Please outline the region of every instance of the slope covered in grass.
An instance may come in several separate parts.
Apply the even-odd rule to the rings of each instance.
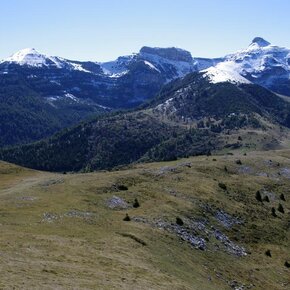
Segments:
[[[27,170],[2,162],[0,166],[0,225],[1,229],[0,248],[2,262],[0,268],[0,288],[83,289],[237,289],[243,286],[252,289],[289,289],[289,269],[284,264],[290,260],[289,251],[290,170],[289,151],[268,151],[266,159],[264,152],[252,152],[245,156],[241,154],[191,158],[169,162],[144,164],[118,171],[81,174],[56,174]],[[261,195],[263,202],[256,199],[257,190]],[[283,207],[284,213],[278,211],[279,203]],[[131,221],[123,220],[127,213]],[[140,206],[135,208],[136,198]],[[276,216],[271,213],[275,208]],[[266,254],[270,250],[271,257]]]

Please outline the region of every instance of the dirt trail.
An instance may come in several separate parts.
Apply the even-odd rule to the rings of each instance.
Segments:
[[[58,176],[57,174],[49,173],[44,173],[36,172],[35,174],[31,176],[32,175],[19,179],[14,179],[5,186],[5,188],[1,189],[0,190],[0,196],[3,196],[16,193],[22,192],[29,188],[39,185],[44,184],[52,180],[52,179],[56,179]]]

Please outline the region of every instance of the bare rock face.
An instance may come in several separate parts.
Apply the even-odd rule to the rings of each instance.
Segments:
[[[145,46],[141,48],[140,53],[141,55],[148,54],[156,55],[160,57],[174,61],[192,62],[193,58],[192,59],[191,53],[185,50],[173,47],[169,48],[154,48]]]
[[[124,200],[121,198],[117,196],[114,196],[108,200],[107,201],[107,206],[111,209],[118,209],[120,210],[129,208],[129,204]]]
[[[255,37],[252,42],[252,44],[256,44],[260,46],[261,47],[265,47],[270,45],[270,42],[269,42],[264,39],[260,37]]]

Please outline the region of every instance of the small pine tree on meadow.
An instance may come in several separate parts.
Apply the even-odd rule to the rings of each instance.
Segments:
[[[277,217],[276,211],[274,207],[273,208],[272,206],[271,213],[273,217]]]
[[[278,210],[280,212],[284,214],[284,209],[282,205],[282,204],[279,203]]]
[[[135,198],[133,205],[134,208],[136,208],[140,207],[140,204],[137,198]]]
[[[227,188],[226,184],[222,183],[218,183],[218,185],[221,189],[226,190],[227,190]]]
[[[286,201],[285,197],[283,193],[280,194],[280,198],[282,201]]]
[[[124,221],[131,221],[131,219],[129,215],[127,213],[125,217],[123,220]]]
[[[263,201],[268,202],[270,202],[269,197],[266,195],[263,199]]]
[[[265,253],[266,256],[271,257],[272,257],[271,253],[272,252],[268,249]]]
[[[117,189],[121,191],[125,191],[129,189],[128,188],[126,185],[120,184],[121,185],[117,185]]]
[[[262,197],[260,191],[257,191],[255,196],[257,201],[262,202]]]

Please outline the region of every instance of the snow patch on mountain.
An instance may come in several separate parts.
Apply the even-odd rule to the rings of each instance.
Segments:
[[[92,73],[92,72],[87,70],[83,68],[81,64],[71,62],[70,65],[71,65],[73,70],[76,70],[88,73]]]
[[[128,67],[131,62],[132,62],[136,55],[137,54],[131,54],[133,55],[123,56],[118,58],[114,61],[99,63],[105,75],[107,75],[113,78],[116,78],[125,75],[127,72],[128,74]]]
[[[27,48],[17,52],[11,56],[4,60],[0,61],[0,63],[12,63],[24,66],[35,67],[33,68],[51,67],[61,69],[66,68],[72,70],[76,70],[88,73],[92,73],[91,72],[83,68],[81,64],[70,61],[60,57],[48,56],[39,52],[33,48]]]
[[[114,77],[115,78],[120,77],[126,74],[130,71],[130,66],[135,63],[142,62],[153,70],[157,71],[160,73],[168,74],[168,81],[172,81],[170,80],[181,77],[191,72],[196,71],[196,63],[189,52],[178,48],[159,48],[143,47],[139,52],[128,56],[119,57],[117,60],[103,63],[99,63],[104,73],[110,77]]]
[[[174,112],[178,111],[177,110],[173,104],[174,102],[174,98],[174,97],[167,100],[163,103],[160,104],[156,106],[154,110],[160,113],[165,113],[169,110],[174,113]]]
[[[290,50],[286,48],[272,45],[265,40],[258,37],[259,41],[255,40],[258,38],[255,38],[248,48],[244,50],[241,50],[233,54],[226,56],[226,60],[234,61],[241,74],[246,75],[246,74],[257,73],[270,69],[274,67],[280,67],[286,70],[290,70],[290,65],[288,61]]]
[[[164,71],[165,72],[173,69],[174,78],[177,78],[182,77],[191,72],[195,71],[194,62],[192,58],[191,59],[191,60],[186,62],[184,58],[180,58],[180,60],[176,57],[175,59],[170,57],[165,57],[165,55],[155,54],[150,53],[146,52],[142,52],[141,48],[140,54],[140,58],[143,59],[152,64],[160,71]]]
[[[243,83],[247,84],[251,83],[250,81],[245,78],[240,74],[235,62],[231,61],[227,61],[218,64],[203,71],[201,72],[204,72],[204,76],[208,78],[212,84],[213,83],[227,82],[236,83]]]
[[[194,58],[194,67],[196,71],[200,71],[204,70],[221,62],[224,61],[224,58],[215,58],[213,59],[203,58],[197,57],[199,58]]]
[[[79,99],[70,93],[66,93],[64,96],[67,98],[68,98],[76,102],[79,102]]]
[[[20,65],[26,65],[34,67],[50,66],[53,65],[58,68],[62,68],[62,62],[56,57],[50,57],[40,53],[33,48],[27,48],[17,52],[3,61],[4,62],[16,63]]]
[[[160,73],[161,73],[159,69],[158,69],[151,63],[147,61],[144,61],[144,64],[151,68],[151,69],[155,70]]]
[[[272,83],[275,83],[275,79],[289,79],[290,73],[290,63],[289,59],[290,51],[289,49],[272,45],[267,41],[260,37],[256,37],[247,48],[226,56],[222,62],[220,62],[214,66],[202,71],[210,78],[211,82],[221,82],[228,81],[238,83],[246,83],[253,82],[271,88]]]

